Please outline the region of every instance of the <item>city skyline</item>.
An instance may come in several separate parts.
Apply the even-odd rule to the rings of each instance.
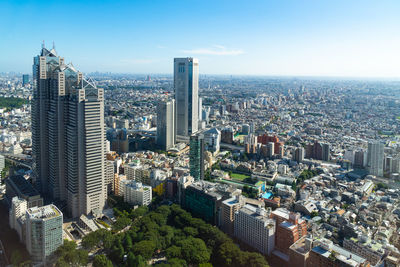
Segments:
[[[0,72],[12,71],[30,73],[29,55],[37,53],[37,45],[45,39],[47,48],[54,41],[59,51],[71,55],[71,62],[77,62],[83,72],[145,73],[172,74],[171,58],[192,56],[198,58],[201,65],[200,73],[209,74],[288,76],[315,76],[397,78],[400,67],[400,56],[396,51],[400,41],[396,33],[400,22],[397,15],[400,5],[393,1],[376,4],[372,1],[341,1],[333,3],[297,2],[274,3],[269,1],[256,1],[249,5],[237,1],[201,2],[195,1],[188,5],[183,5],[176,1],[150,3],[146,2],[102,1],[95,5],[73,1],[67,4],[48,1],[24,1],[16,3],[5,2],[0,4],[4,14],[0,20],[5,27],[0,30],[4,40],[0,45],[0,49],[8,52],[0,58]],[[187,31],[195,33],[189,39],[180,33]],[[48,14],[44,21],[38,14]],[[68,17],[73,13],[75,19],[59,19]],[[35,27],[31,26],[30,21],[35,21]],[[49,20],[58,22],[50,25]]]

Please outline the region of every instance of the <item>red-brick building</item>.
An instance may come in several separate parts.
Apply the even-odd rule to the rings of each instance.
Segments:
[[[257,142],[260,143],[261,143],[265,145],[269,143],[270,142],[274,143],[274,154],[280,154],[280,148],[283,147],[284,143],[279,141],[279,138],[276,136],[270,136],[266,134],[263,135],[259,136],[258,135]]]

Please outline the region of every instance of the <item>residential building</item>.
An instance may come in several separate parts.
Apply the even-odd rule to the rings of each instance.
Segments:
[[[370,265],[366,259],[359,256],[335,244],[331,241],[326,239],[322,239],[315,241],[309,255],[308,262],[307,266],[323,267],[327,266],[338,267],[369,267]]]
[[[142,164],[139,159],[135,159],[130,163],[125,165],[124,168],[124,175],[125,173],[127,179],[129,180],[133,180],[144,183],[144,184],[149,185],[150,185],[150,177],[151,171],[149,167],[150,166],[144,165]]]
[[[11,228],[17,231],[18,235],[19,235],[19,239],[21,242],[25,242],[25,215],[26,211],[28,208],[27,204],[28,204],[26,200],[21,198],[15,197],[12,198],[11,207],[9,213],[9,223]]]
[[[244,197],[240,195],[225,200],[222,202],[221,209],[222,218],[221,219],[221,230],[226,233],[230,235],[234,235],[234,226],[235,214],[239,209],[245,205]]]
[[[255,249],[259,252],[265,255],[270,255],[274,248],[275,240],[275,221],[269,218],[269,215],[265,209],[261,208],[256,208],[250,205],[246,205],[235,213],[234,228],[234,236],[247,245]]]
[[[383,248],[381,244],[365,236],[359,236],[359,238],[345,238],[343,241],[343,247],[348,250],[366,259],[374,266],[380,263],[385,254],[385,250]]]
[[[369,174],[381,177],[383,176],[384,153],[384,144],[383,144],[379,142],[369,142],[368,144],[367,157],[367,168],[369,172]]]
[[[124,185],[124,201],[135,205],[144,205],[146,206],[150,204],[152,199],[152,190],[151,186],[148,186],[144,185],[140,182],[139,182],[132,180],[125,180],[127,181]]]
[[[293,157],[293,160],[299,163],[303,162],[304,160],[305,153],[305,149],[302,147],[297,147],[295,150]]]

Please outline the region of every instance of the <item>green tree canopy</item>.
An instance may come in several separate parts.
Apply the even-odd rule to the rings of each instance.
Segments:
[[[152,241],[146,240],[144,240],[134,244],[133,249],[134,254],[136,255],[140,255],[144,258],[146,259],[150,259],[153,255],[156,247],[156,244]]]
[[[111,261],[104,255],[96,255],[94,258],[93,263],[93,267],[113,267],[113,265]]]

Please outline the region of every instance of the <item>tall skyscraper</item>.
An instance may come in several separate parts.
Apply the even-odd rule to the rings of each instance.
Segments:
[[[190,136],[190,148],[189,155],[190,159],[189,163],[190,167],[190,175],[194,177],[196,181],[197,180],[203,180],[204,178],[204,135],[202,134],[194,134]]]
[[[22,76],[22,80],[23,86],[27,85],[29,82],[29,74],[23,74]]]
[[[104,112],[104,90],[97,88],[92,80],[87,79],[70,64],[66,65],[63,58],[58,56],[54,48],[49,50],[43,46],[40,55],[34,57],[33,72],[32,125],[32,146],[34,183],[41,193],[54,199],[66,202],[69,215],[75,217],[89,213],[95,209],[103,209],[105,203],[104,180],[105,149]]]
[[[175,123],[175,100],[166,101],[158,103],[157,108],[157,143],[162,149],[167,151],[175,145],[176,138]]]
[[[199,69],[198,64],[198,60],[194,58],[174,58],[174,87],[175,91],[176,113],[176,127],[177,135],[184,136],[189,136],[198,131],[198,81],[199,83],[198,75]]]
[[[198,120],[201,121],[202,119],[202,99],[200,96],[198,99]]]
[[[379,176],[383,176],[384,153],[384,144],[383,144],[379,142],[369,142],[368,144],[367,159],[367,166],[368,170],[371,175]]]

